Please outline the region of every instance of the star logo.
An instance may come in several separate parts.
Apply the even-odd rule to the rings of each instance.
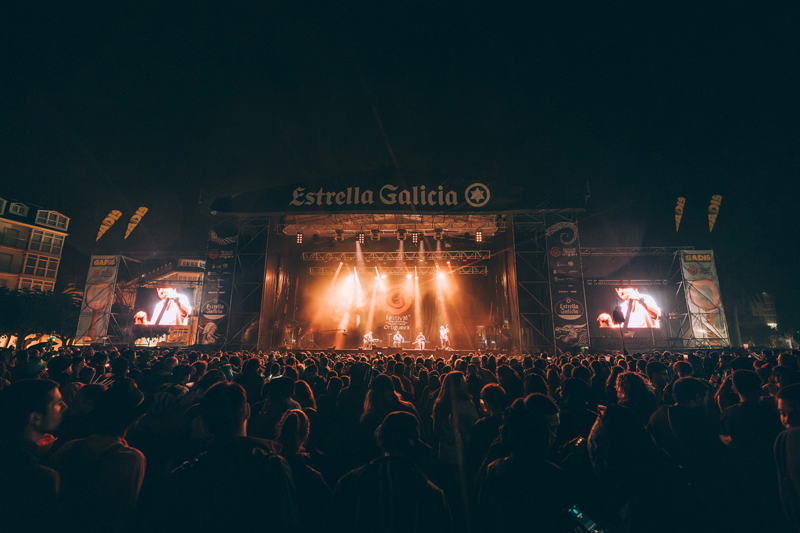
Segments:
[[[465,194],[465,199],[470,206],[478,208],[486,205],[490,198],[490,192],[487,186],[481,183],[473,183],[467,187]]]

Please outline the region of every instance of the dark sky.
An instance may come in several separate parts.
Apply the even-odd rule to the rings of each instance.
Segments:
[[[797,211],[800,131],[798,5],[786,2],[776,6],[716,2],[674,3],[530,2],[375,2],[317,2],[27,2],[0,17],[0,125],[2,194],[56,209],[73,218],[63,274],[83,276],[99,222],[111,208],[124,212],[120,227],[139,205],[151,207],[138,233],[123,246],[150,248],[201,248],[210,199],[280,183],[357,172],[392,163],[376,118],[376,110],[400,166],[448,176],[465,175],[525,185],[531,195],[591,186],[584,245],[691,245],[716,249],[723,288],[746,286],[774,293],[782,317],[797,325],[800,294]],[[705,213],[712,193],[724,196],[717,226],[709,236]],[[680,234],[674,232],[673,209],[677,195],[688,198]]]

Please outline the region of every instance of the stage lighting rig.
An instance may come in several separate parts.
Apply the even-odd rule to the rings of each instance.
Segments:
[[[343,232],[344,231],[336,229],[338,230],[335,230],[336,235],[335,237],[335,241],[342,242],[344,241],[344,237]]]
[[[483,234],[481,230],[480,229],[476,231],[475,237],[475,241],[478,243],[482,243],[483,241]]]
[[[360,244],[364,244],[365,242],[365,234],[364,232],[361,232],[357,233],[357,242]]]
[[[419,233],[415,231],[416,232],[412,232],[411,236],[413,245],[414,244],[418,244],[420,234]]]
[[[298,244],[302,244],[303,242],[303,233],[301,232],[297,232],[296,235],[296,243]]]
[[[374,230],[371,230],[371,240],[375,241],[379,241],[380,239],[380,230],[376,229],[372,229]]]
[[[435,229],[434,232],[434,239],[437,240],[442,240],[443,238],[443,230],[441,229]]]
[[[406,230],[401,228],[397,230],[397,239],[400,241],[405,241],[406,239]]]

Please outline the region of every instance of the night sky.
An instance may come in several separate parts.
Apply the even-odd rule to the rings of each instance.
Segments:
[[[591,196],[581,222],[584,246],[686,245],[715,248],[723,290],[764,290],[774,295],[782,324],[800,327],[800,297],[797,200],[800,165],[800,40],[796,26],[800,4],[785,2],[775,6],[717,2],[683,3],[519,2],[351,2],[331,2],[137,2],[26,2],[0,17],[0,194],[61,211],[72,219],[60,278],[84,277],[99,222],[113,208],[124,216],[103,246],[118,249],[203,249],[211,199],[284,183],[359,172],[393,164],[387,142],[399,166],[431,173],[524,185],[531,196],[580,192],[588,181]],[[126,221],[139,205],[151,208],[136,234],[122,242]],[[706,212],[712,194],[724,196],[717,224],[709,235]],[[677,196],[688,199],[680,232],[675,234],[673,212]]]

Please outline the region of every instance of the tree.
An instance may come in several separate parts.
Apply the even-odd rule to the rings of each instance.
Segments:
[[[44,292],[36,290],[16,290],[0,287],[0,335],[17,336],[18,339],[23,339],[31,334],[53,334],[65,344],[74,337],[83,295],[73,284],[66,284],[61,290]]]

